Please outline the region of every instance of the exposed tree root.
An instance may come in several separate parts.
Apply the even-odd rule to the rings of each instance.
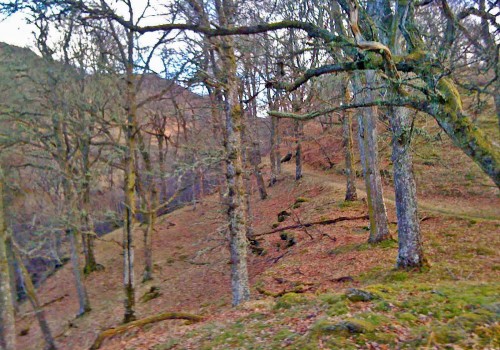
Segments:
[[[333,219],[329,220],[325,220],[313,222],[297,224],[275,229],[271,231],[254,235],[254,237],[258,237],[274,233],[286,231],[287,230],[305,228],[310,227],[316,225],[330,225],[335,224],[342,221],[347,221],[356,220],[369,219],[368,214],[363,216],[355,217],[340,217]]]
[[[99,349],[105,339],[110,338],[114,336],[125,332],[133,328],[140,327],[145,325],[162,321],[167,320],[181,319],[186,320],[193,322],[199,322],[203,320],[203,317],[197,315],[185,313],[167,312],[168,313],[163,313],[152,316],[138,320],[113,328],[108,329],[100,333],[89,350],[95,350]]]

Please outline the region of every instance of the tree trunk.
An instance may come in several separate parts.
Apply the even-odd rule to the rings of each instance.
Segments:
[[[12,262],[8,262],[7,245],[7,231],[5,214],[4,209],[4,197],[3,193],[4,179],[1,167],[0,169],[0,348],[6,350],[16,350],[16,344],[15,318],[11,287],[12,286],[10,269],[9,267]]]
[[[66,215],[66,225],[70,226],[65,230],[70,240],[70,255],[75,283],[79,304],[79,309],[77,315],[78,317],[91,310],[90,304],[85,286],[83,282],[80,266],[77,244],[76,232],[73,221],[78,212],[75,201],[74,194],[71,184],[67,177],[70,172],[67,165],[65,171],[65,178],[63,178],[63,185],[65,205],[67,210]]]
[[[279,145],[278,142],[278,125],[279,119],[275,117],[271,117],[270,141],[270,160],[271,170],[269,186],[273,186],[276,182],[280,171],[280,158],[278,152]],[[270,98],[270,94],[268,94],[268,98]],[[272,106],[275,104],[269,104]]]
[[[251,159],[253,164],[253,170],[255,175],[260,196],[261,200],[265,200],[268,196],[264,181],[260,167],[261,160],[259,142],[258,140],[254,140],[253,143]]]
[[[159,203],[158,192],[153,166],[148,148],[146,146],[143,135],[140,131],[137,135],[138,148],[144,162],[145,170],[145,175],[140,177],[140,172],[137,172],[137,186],[143,202],[143,207],[145,218],[145,223],[146,227],[144,231],[143,242],[144,240],[144,258],[145,264],[142,281],[145,282],[153,279],[153,260],[152,255],[153,251],[152,236],[155,229],[156,217],[157,216],[156,209]],[[193,179],[193,203],[196,203],[195,190],[195,182]]]
[[[134,33],[129,29],[127,33],[128,45],[128,57],[126,77],[126,86],[127,90],[126,95],[125,107],[127,114],[127,123],[125,127],[126,139],[125,166],[124,192],[125,200],[123,239],[123,258],[124,268],[123,272],[124,276],[123,281],[125,294],[124,307],[125,305],[124,320],[124,324],[136,319],[135,312],[135,293],[134,258],[134,252],[133,231],[135,223],[135,187],[136,181],[135,158],[136,141],[137,123],[136,118],[137,110],[133,68],[134,66],[133,48],[134,42]]]
[[[265,186],[263,177],[259,167],[261,162],[260,146],[259,141],[259,130],[257,120],[257,106],[256,99],[252,99],[249,105],[248,124],[251,128],[250,133],[251,137],[247,139],[248,145],[247,151],[248,153],[249,161],[253,168],[253,172],[256,179],[260,197],[263,200],[267,198],[267,192]],[[251,76],[251,83],[247,84],[248,96],[256,96],[258,92],[257,84],[254,73]]]
[[[82,242],[85,259],[84,273],[88,274],[94,271],[98,270],[98,265],[96,262],[94,250],[94,244],[95,236],[94,227],[90,212],[91,212],[91,205],[90,201],[91,197],[90,190],[91,175],[90,154],[90,138],[85,138],[82,142],[82,158],[83,168],[82,170],[84,178],[82,186],[82,219],[83,223]],[[91,131],[92,130],[88,130],[90,135]]]
[[[83,224],[82,243],[84,248],[85,264],[84,269],[84,273],[87,274],[98,270],[98,265],[96,261],[94,249],[95,245],[94,243],[95,239],[94,225],[92,219],[90,215],[91,206],[90,201],[90,188],[86,183],[83,189],[83,219],[82,217]]]
[[[22,283],[25,289],[27,297],[32,305],[44,339],[45,343],[44,350],[57,350],[53,336],[46,319],[45,311],[41,306],[39,302],[37,297],[35,288],[32,282],[31,277],[24,264],[18,252],[14,250],[15,257],[19,267],[20,266]]]
[[[84,284],[82,278],[81,274],[79,258],[78,253],[76,231],[72,229],[66,230],[70,240],[70,254],[74,277],[75,277],[75,284],[77,292],[79,304],[79,309],[77,317],[82,315],[91,310],[87,292]]]
[[[234,41],[232,37],[226,37],[222,39],[221,56],[222,61],[225,87],[225,107],[227,140],[225,145],[226,151],[226,174],[228,194],[228,215],[230,242],[231,268],[231,280],[233,300],[232,305],[236,306],[250,298],[247,263],[247,242],[245,228],[245,210],[243,176],[243,168],[241,152],[242,144],[240,131],[242,127],[242,112],[238,98],[238,88],[236,70],[236,57],[234,51]]]
[[[18,269],[16,260],[14,255],[12,238],[9,234],[6,241],[7,256],[7,260],[10,262],[9,267],[10,276],[11,290],[11,295],[12,295],[11,299],[14,310],[14,315],[18,314],[19,310],[19,305],[17,291],[17,287],[16,276]],[[5,218],[5,211],[4,216]]]
[[[356,180],[356,174],[354,166],[353,144],[352,137],[352,119],[351,112],[348,110],[344,111],[342,116],[343,134],[343,144],[345,155],[345,162],[346,186],[346,190],[345,201],[353,201],[357,200],[357,196],[355,180]],[[348,84],[348,79],[345,79],[343,87],[344,89],[344,103],[346,104],[350,103],[351,98],[349,89]]]
[[[160,183],[160,188],[159,201],[162,202],[167,201],[168,194],[167,183],[165,178],[166,170],[166,166],[164,150],[164,144],[165,140],[163,135],[157,137],[158,145],[158,158],[160,174],[159,173]]]
[[[424,265],[423,250],[418,216],[417,211],[416,187],[413,173],[412,160],[410,149],[411,136],[410,134],[411,122],[409,117],[408,108],[398,107],[390,108],[390,124],[393,137],[392,144],[392,158],[394,174],[394,182],[398,228],[398,243],[399,245],[397,263],[397,267],[406,269],[411,268],[419,268]]]
[[[370,234],[368,242],[375,243],[382,241],[390,237],[386,209],[383,197],[382,181],[380,176],[377,137],[377,125],[378,111],[377,107],[362,108],[362,114],[358,115],[360,153],[362,157],[363,171],[365,179],[367,194],[367,198],[370,220]],[[373,98],[370,90],[375,80],[373,71],[366,71],[365,74],[367,83],[366,84],[367,93],[363,94],[362,99],[369,100]],[[361,94],[362,88],[359,77],[357,77],[353,80],[356,92]]]
[[[296,163],[295,176],[295,180],[297,181],[301,179],[303,175],[302,174],[302,143],[301,145],[302,133],[303,126],[302,122],[298,121],[294,121],[295,145],[296,147],[295,153]]]

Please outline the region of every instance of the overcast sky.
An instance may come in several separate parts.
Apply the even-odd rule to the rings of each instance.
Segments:
[[[0,41],[10,44],[22,47],[26,47],[27,46],[31,48],[34,46],[33,27],[26,24],[26,22],[21,14],[15,14],[5,19],[2,17],[0,23]]]

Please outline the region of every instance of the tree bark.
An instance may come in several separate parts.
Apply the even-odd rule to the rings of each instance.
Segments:
[[[359,141],[359,145],[362,162],[367,194],[367,201],[370,219],[370,235],[368,241],[371,243],[377,243],[390,237],[389,233],[386,209],[383,197],[383,191],[379,168],[378,148],[377,139],[377,124],[378,111],[377,107],[362,108],[362,114],[358,114]],[[362,94],[362,99],[370,100],[373,98],[369,89],[372,87],[375,80],[373,71],[365,71],[366,82],[366,88],[368,92]],[[356,94],[362,93],[361,83],[359,77],[355,77],[353,81],[355,86]]]
[[[72,229],[66,230],[70,240],[70,256],[75,280],[75,284],[77,292],[79,304],[79,310],[77,316],[80,316],[91,310],[87,292],[82,278],[78,253],[76,231]]]
[[[257,182],[259,193],[261,200],[265,200],[268,196],[263,177],[260,167],[261,160],[260,149],[258,140],[254,140],[253,143],[251,159],[252,159],[253,169]]]
[[[280,171],[280,157],[278,149],[279,149],[279,141],[278,137],[279,129],[279,119],[275,117],[271,117],[270,140],[270,155],[269,153],[270,160],[271,170],[269,186],[273,186],[277,181]],[[267,97],[269,101],[269,107],[272,111],[274,109],[275,103],[271,102],[271,98],[270,89],[268,89]]]
[[[24,264],[18,252],[14,250],[15,257],[19,267],[20,266],[22,283],[25,289],[27,297],[32,305],[44,339],[45,343],[44,350],[56,350],[57,348],[49,326],[46,317],[44,309],[41,306],[37,297],[35,288],[32,282],[31,277]]]
[[[354,166],[353,144],[352,135],[352,117],[350,111],[347,110],[342,113],[343,137],[343,144],[345,155],[345,163],[346,185],[346,190],[345,201],[353,201],[357,200],[357,194],[355,181],[356,179],[356,174]],[[351,98],[349,89],[348,84],[349,80],[346,78],[343,83],[344,93],[344,103],[346,104],[350,103]]]
[[[242,111],[240,105],[238,90],[236,57],[234,47],[234,38],[225,36],[221,41],[220,50],[224,88],[224,102],[226,122],[226,131],[227,139],[225,144],[226,156],[226,176],[228,195],[228,207],[227,212],[229,225],[231,270],[231,284],[233,300],[232,305],[236,306],[250,298],[247,262],[247,241],[245,229],[245,211],[242,154],[241,156],[242,144],[240,131],[242,127]],[[235,5],[232,1],[228,0],[224,7],[219,9],[219,19],[222,25],[233,26],[233,21]]]
[[[78,212],[75,201],[74,194],[71,184],[68,178],[70,172],[67,165],[63,180],[64,197],[65,207],[67,208],[66,217],[66,223],[69,227],[65,230],[70,241],[70,256],[75,284],[75,287],[77,292],[79,304],[79,309],[77,315],[78,317],[91,310],[89,299],[87,293],[86,288],[83,282],[78,252],[75,226],[73,221]]]
[[[405,269],[422,267],[425,262],[423,255],[423,251],[418,214],[418,209],[416,195],[416,187],[413,172],[412,159],[410,151],[410,147],[411,137],[410,133],[411,123],[408,109],[401,107],[390,108],[390,124],[393,137],[392,144],[392,157],[394,176],[394,182],[398,228],[398,243],[399,245],[397,263],[397,267]]]
[[[84,181],[82,187],[82,201],[83,213],[82,217],[83,223],[82,243],[84,252],[85,260],[84,273],[88,274],[99,269],[96,261],[94,249],[95,234],[94,227],[90,212],[91,211],[90,194],[91,169],[90,168],[90,140],[86,140],[84,140],[84,144],[82,148],[83,167]]]
[[[5,182],[2,170],[0,167],[0,348],[6,350],[16,350],[16,341],[15,318],[11,287],[12,286],[10,269],[9,267],[12,262],[8,262],[7,243],[7,230],[4,206],[4,196],[3,187]]]
[[[303,175],[302,172],[302,145],[301,143],[303,126],[302,122],[298,121],[294,121],[295,146],[295,159],[296,163],[295,176],[295,180],[297,181],[301,179]]]
[[[137,176],[137,182],[140,194],[142,191],[143,207],[144,211],[146,228],[144,230],[143,240],[144,244],[144,260],[145,264],[142,281],[145,282],[153,279],[153,260],[152,256],[153,252],[152,236],[155,229],[156,217],[157,215],[156,210],[159,201],[157,185],[153,174],[154,174],[153,164],[148,150],[145,143],[143,134],[140,131],[137,135],[138,145],[139,150],[145,165],[145,176]],[[193,179],[193,202],[196,202],[195,191],[195,182]]]
[[[124,189],[125,201],[123,239],[123,282],[125,294],[124,307],[125,307],[124,318],[124,323],[130,322],[136,319],[135,312],[135,287],[134,264],[134,253],[133,230],[135,223],[135,189],[136,181],[135,158],[137,124],[136,117],[137,111],[136,94],[134,80],[134,58],[133,54],[134,46],[134,33],[129,29],[127,33],[128,47],[126,73],[126,96],[125,107],[127,115],[127,123],[125,127],[126,139]]]

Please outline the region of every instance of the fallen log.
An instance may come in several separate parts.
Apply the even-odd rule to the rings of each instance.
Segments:
[[[293,229],[297,229],[310,227],[316,225],[330,225],[335,224],[339,222],[356,220],[369,219],[368,214],[363,216],[355,217],[340,217],[333,219],[328,220],[324,220],[313,222],[298,224],[275,229],[271,231],[254,235],[254,237],[258,237],[270,234],[284,231]]]
[[[90,348],[90,350],[95,350],[99,349],[105,339],[110,338],[114,336],[125,332],[129,330],[137,327],[141,327],[145,325],[162,321],[167,320],[181,319],[186,320],[193,322],[199,322],[203,320],[203,317],[197,315],[185,313],[168,312],[148,317],[125,324],[117,327],[111,328],[101,332],[96,339],[93,344]]]
[[[286,289],[279,292],[274,292],[268,291],[260,287],[256,287],[256,290],[260,293],[264,295],[269,296],[276,298],[277,298],[289,293],[303,293],[307,292],[313,288],[313,284],[307,283],[309,284],[302,284],[294,288],[290,289]]]

